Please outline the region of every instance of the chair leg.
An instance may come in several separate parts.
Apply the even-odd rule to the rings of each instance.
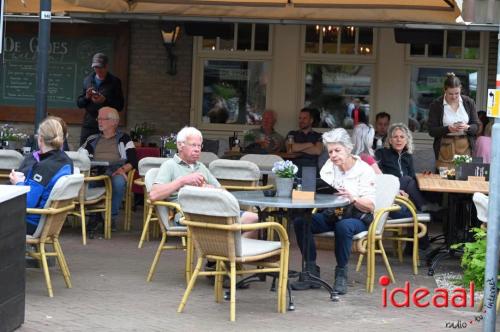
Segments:
[[[151,219],[153,210],[153,206],[148,206],[148,209],[146,218],[144,223],[142,232],[140,240],[138,246],[138,248],[142,248],[143,244],[148,232],[149,226]]]
[[[147,277],[147,282],[151,282],[152,279],[156,269],[162,250],[163,252],[163,247],[166,241],[167,237],[167,235],[165,231],[164,233],[163,231],[161,240],[157,250],[151,266]]]
[[[223,275],[216,274],[215,277],[214,290],[214,294],[215,300],[217,303],[221,303],[223,299],[222,292]],[[216,262],[216,272],[218,272],[222,271],[222,267],[221,266],[222,262],[218,260]]]
[[[82,237],[82,241],[83,245],[85,245],[87,244],[86,237],[86,222],[84,205],[82,204],[80,204],[80,217],[81,223]]]
[[[191,276],[193,261],[194,250],[192,240],[190,235],[189,232],[187,236],[186,251],[186,263],[185,270],[186,284],[188,284],[191,277]]]
[[[381,253],[383,260],[390,277],[392,283],[396,283],[394,275],[389,263],[385,250],[383,246],[382,240],[377,240]],[[372,289],[373,289],[373,284],[371,285]]]
[[[143,204],[143,230],[145,226],[148,218],[148,214],[149,212],[150,206],[147,202],[148,198],[147,193],[145,186],[144,185]],[[146,241],[149,241],[149,232],[147,232],[146,235]],[[149,224],[148,227],[149,229]]]
[[[359,272],[363,262],[364,258],[364,254],[360,253],[358,259],[358,261],[356,267],[356,272]]]
[[[187,302],[187,300],[191,292],[200,271],[203,260],[203,258],[199,257],[194,271],[190,281],[189,282],[180,304],[179,305],[177,312],[180,313],[183,311],[185,306]]]
[[[280,305],[281,303],[281,308],[280,312],[285,314],[287,310],[286,299],[288,280],[288,266],[289,260],[288,262],[289,254],[289,248],[287,247],[282,253],[280,260],[283,261],[282,266],[282,270],[280,271],[281,289],[280,288],[281,293],[281,295],[280,293],[281,298]]]
[[[49,297],[53,297],[53,291],[48,267],[47,258],[45,250],[45,243],[41,243],[39,247],[40,251],[40,258],[42,263],[42,267],[44,274],[46,282],[47,289],[48,291]]]
[[[112,194],[113,193],[109,194],[109,197],[106,202],[106,206],[105,219],[104,223],[105,223],[104,227],[105,231],[105,239],[111,239],[111,218],[112,198]]]
[[[233,260],[230,263],[230,293],[231,291],[230,298],[230,321],[235,321],[235,316],[236,308],[235,304],[236,292],[236,264]]]
[[[56,252],[58,261],[66,284],[67,288],[72,288],[70,272],[61,247],[59,242],[57,238],[53,240],[54,251],[55,250]]]

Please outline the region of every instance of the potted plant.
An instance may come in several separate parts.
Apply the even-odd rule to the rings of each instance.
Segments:
[[[293,186],[295,174],[297,173],[298,168],[292,161],[287,160],[285,161],[281,161],[274,163],[272,171],[276,176],[276,188],[278,197],[291,197]]]
[[[457,179],[461,179],[462,169],[462,164],[472,162],[472,157],[467,155],[454,155],[453,160],[453,161],[455,168],[455,178]]]
[[[0,127],[0,148],[4,147],[7,149],[21,149],[24,144],[29,136],[26,134],[21,132],[17,129],[8,124],[4,124],[4,125]]]
[[[138,146],[143,146],[146,142],[149,136],[153,134],[155,130],[154,125],[150,124],[146,122],[142,122],[144,123],[137,124],[134,126],[130,133],[131,138],[135,143],[136,141]]]
[[[161,153],[162,157],[171,157],[175,154],[177,149],[176,134],[172,133],[171,132],[170,136],[161,136],[160,138],[162,151]]]

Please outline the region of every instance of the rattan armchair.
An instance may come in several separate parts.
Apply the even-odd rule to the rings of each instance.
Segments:
[[[14,150],[0,150],[0,179],[9,179],[9,175],[12,169],[18,169],[24,159],[23,155],[18,152]]]
[[[210,163],[215,160],[219,159],[219,158],[215,153],[207,151],[202,151],[200,154],[199,162],[203,163],[208,169]]]
[[[431,218],[430,213],[417,213],[416,208],[412,201],[406,197],[398,195],[394,201],[398,204],[404,206],[410,211],[411,216],[406,218],[388,219],[385,226],[385,231],[389,231],[393,234],[384,238],[387,240],[392,240],[395,242],[395,246],[400,263],[403,261],[403,252],[401,242],[413,242],[412,262],[414,275],[418,275],[419,257],[419,243],[418,239],[424,237],[427,233],[427,226],[424,224],[430,222]],[[411,235],[405,234],[405,230],[411,230]]]
[[[238,190],[264,190],[273,188],[273,185],[260,185],[259,182],[261,174],[259,168],[255,163],[247,161],[239,160],[218,159],[211,162],[209,166],[209,169],[212,174],[221,184],[224,188],[231,191]]]
[[[176,249],[186,249],[186,260],[185,269],[186,283],[188,282],[191,275],[192,259],[192,246],[188,234],[186,226],[180,225],[175,225],[173,220],[176,212],[182,214],[180,207],[177,203],[164,201],[156,201],[152,202],[148,200],[148,210],[145,227],[143,228],[146,230],[152,220],[153,214],[153,210],[155,210],[162,236],[154,258],[147,277],[148,282],[152,281],[153,276],[156,270],[157,265],[161,255],[162,251]],[[147,171],[145,178],[146,193],[151,191],[153,184],[159,170],[158,168],[154,168]],[[181,245],[166,245],[168,237],[181,237]],[[145,236],[143,230],[143,235],[141,238],[140,246],[142,246],[143,237]]]
[[[182,312],[198,277],[210,275],[215,276],[215,284],[214,289],[216,302],[221,302],[223,298],[222,289],[223,276],[227,275],[230,280],[230,320],[235,321],[236,275],[241,274],[268,273],[277,273],[279,277],[277,309],[279,313],[286,313],[286,293],[288,274],[289,240],[285,228],[276,222],[267,222],[243,225],[239,223],[240,208],[236,198],[222,188],[209,188],[186,186],[179,191],[179,203],[185,216],[183,223],[187,226],[197,253],[197,260],[195,269],[177,311]],[[255,230],[272,229],[279,235],[279,241],[269,241],[248,239],[241,236],[241,231]],[[208,259],[216,261],[216,271],[201,271],[203,259]],[[258,267],[244,270],[238,266],[246,264]]]
[[[171,158],[149,157],[145,157],[139,161],[138,166],[139,175],[141,178],[135,180],[134,184],[144,187],[143,212],[143,228],[140,239],[139,243],[138,248],[142,248],[144,240],[149,240],[149,228],[150,222],[147,222],[149,207],[150,202],[148,198],[148,192],[145,186],[144,178],[147,172],[151,169],[160,167],[162,163],[166,161]],[[149,220],[156,220],[155,210],[151,208],[152,215]],[[130,229],[130,220],[126,223],[128,223],[128,229]]]
[[[47,262],[47,256],[56,256],[63,275],[67,288],[72,288],[69,269],[58,239],[62,227],[69,212],[74,210],[74,201],[78,196],[81,188],[84,182],[84,176],[80,174],[62,176],[55,184],[43,209],[27,208],[27,214],[40,214],[41,218],[34,234],[26,236],[26,244],[37,246],[35,251],[28,250],[26,254],[40,261],[45,277],[49,297],[53,297],[53,292],[51,280]],[[54,251],[47,251],[47,243],[53,246]]]
[[[80,193],[75,201],[77,208],[71,214],[79,217],[81,221],[82,237],[82,243],[86,246],[86,221],[85,215],[89,213],[99,213],[104,212],[104,239],[111,239],[111,211],[112,185],[110,177],[106,175],[90,176],[91,163],[87,151],[83,149],[76,151],[69,151],[65,153],[73,160],[74,166],[78,168],[85,177],[85,184],[80,191]],[[104,187],[93,187],[88,185],[94,182],[102,182],[104,183]]]

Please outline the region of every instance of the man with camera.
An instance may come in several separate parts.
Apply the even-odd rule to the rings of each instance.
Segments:
[[[82,94],[78,97],[77,102],[78,107],[86,110],[83,121],[80,140],[80,145],[84,144],[87,138],[91,135],[100,133],[97,121],[99,109],[105,106],[111,107],[120,112],[123,108],[124,104],[124,99],[120,79],[113,75],[108,70],[109,59],[104,53],[97,53],[93,56],[92,63],[92,67],[94,71],[83,80],[83,89]]]

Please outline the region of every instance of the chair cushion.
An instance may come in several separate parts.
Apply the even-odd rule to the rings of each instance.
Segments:
[[[277,241],[270,241],[250,239],[242,237],[241,240],[241,257],[245,257],[258,255],[267,253],[281,248],[281,242]]]
[[[93,188],[87,188],[86,192],[86,196],[85,199],[88,200],[93,200],[98,198],[104,195],[105,193],[105,187],[95,187]]]
[[[323,237],[335,237],[335,235],[334,231],[330,231],[328,232],[321,233],[315,234],[314,235],[314,236]]]
[[[368,231],[364,231],[359,233],[353,236],[353,240],[359,240],[364,238],[367,237],[368,233]]]
[[[389,218],[386,222],[386,225],[395,224],[411,223],[413,222],[413,218],[409,217],[408,218],[390,219]],[[417,213],[417,218],[418,222],[429,222],[431,221],[431,217],[429,213]]]

